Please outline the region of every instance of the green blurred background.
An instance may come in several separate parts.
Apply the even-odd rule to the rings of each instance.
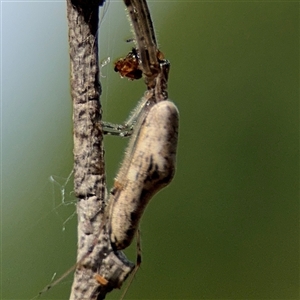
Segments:
[[[141,223],[143,263],[130,288],[126,299],[299,299],[299,27],[299,2],[149,1],[161,50],[170,61],[169,94],[180,110],[180,130],[177,171],[174,182],[154,198],[147,209]],[[2,299],[30,299],[51,281],[52,276],[56,271],[57,277],[74,264],[76,253],[76,229],[75,198],[72,192],[72,180],[65,182],[72,169],[72,139],[71,102],[69,92],[69,65],[66,14],[66,4],[62,2],[2,2],[2,215],[1,234]],[[142,81],[129,82],[113,72],[113,62],[102,68],[103,93],[101,97],[105,119],[114,122],[123,122],[146,88]],[[113,61],[129,52],[131,45],[124,41],[132,36],[122,1],[111,1],[100,27],[100,59],[110,57]],[[105,142],[108,185],[111,186],[128,140],[114,137],[106,137]],[[69,277],[43,295],[40,299],[68,299],[72,278]],[[122,291],[114,291],[107,299],[118,299]],[[135,246],[125,252],[135,261]]]

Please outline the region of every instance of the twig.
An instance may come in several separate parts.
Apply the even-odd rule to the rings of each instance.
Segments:
[[[69,41],[71,65],[71,90],[73,105],[74,139],[74,191],[78,201],[77,205],[78,221],[78,248],[76,269],[70,299],[104,299],[107,292],[121,285],[134,266],[132,265],[121,252],[112,250],[107,231],[105,226],[101,226],[105,207],[105,173],[104,166],[103,135],[101,125],[101,106],[99,101],[101,90],[99,79],[98,48],[97,38],[98,20],[98,7],[101,3],[75,1],[67,0],[67,10],[69,30]],[[99,280],[98,272],[103,279]]]

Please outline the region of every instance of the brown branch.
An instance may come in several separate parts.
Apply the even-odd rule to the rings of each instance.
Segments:
[[[98,46],[97,36],[98,22],[98,6],[103,3],[97,3],[90,1],[84,2],[67,0],[67,11],[69,30],[69,48],[71,64],[71,90],[73,105],[74,149],[74,188],[75,194],[78,199],[77,207],[78,219],[78,243],[77,264],[70,299],[104,299],[106,294],[114,288],[119,287],[134,267],[121,252],[112,249],[106,227],[104,222],[105,196],[105,179],[103,137],[101,122],[101,108],[100,101],[101,87],[99,81]]]

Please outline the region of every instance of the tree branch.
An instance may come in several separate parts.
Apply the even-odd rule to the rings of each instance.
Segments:
[[[69,32],[69,49],[71,64],[71,92],[73,104],[74,148],[74,191],[78,201],[77,205],[78,223],[78,243],[77,264],[70,299],[104,299],[107,292],[121,285],[133,268],[133,264],[127,260],[123,253],[112,249],[104,220],[104,211],[106,204],[105,196],[106,192],[103,140],[101,122],[101,106],[100,101],[101,87],[99,81],[98,46],[97,34],[98,24],[98,6],[103,4],[103,0],[99,3],[77,1],[72,3],[71,0],[67,0],[67,9]]]

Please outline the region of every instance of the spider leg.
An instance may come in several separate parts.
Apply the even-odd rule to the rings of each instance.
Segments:
[[[103,121],[102,123],[103,129],[104,134],[109,135],[111,135],[123,137],[128,137],[132,135],[133,131],[134,128],[141,113],[143,109],[147,104],[149,100],[149,96],[145,96],[139,101],[137,105],[131,113],[128,119],[122,124],[116,124],[108,122]]]
[[[130,273],[130,278],[125,289],[124,290],[120,300],[123,300],[134,278],[142,262],[142,255],[141,242],[141,238],[140,229],[138,229],[136,233],[136,243],[137,251],[136,264],[131,274]]]

